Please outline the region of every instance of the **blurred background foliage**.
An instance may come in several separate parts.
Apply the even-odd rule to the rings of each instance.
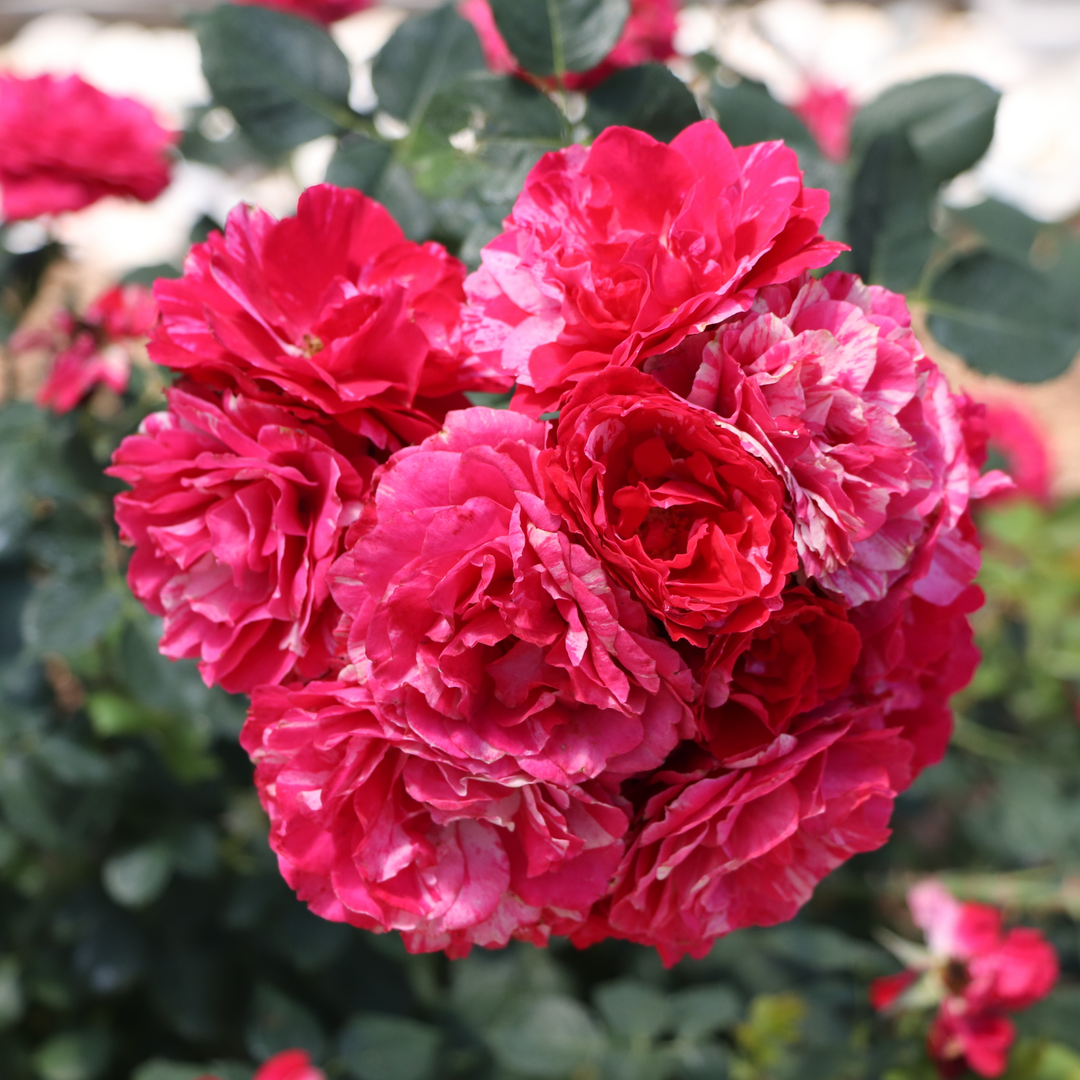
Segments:
[[[399,942],[314,918],[279,879],[245,756],[236,743],[246,702],[204,687],[192,663],[169,663],[155,651],[159,628],[129,595],[110,505],[119,485],[101,473],[113,449],[160,400],[166,374],[142,365],[123,398],[102,394],[61,418],[16,401],[0,408],[0,1075],[9,1080],[192,1080],[210,1069],[224,1080],[248,1080],[256,1063],[287,1047],[307,1048],[333,1080],[706,1080],[921,1080],[933,1075],[922,1048],[928,1017],[879,1018],[868,1007],[868,980],[898,967],[874,936],[885,925],[913,938],[903,892],[917,877],[936,872],[961,896],[988,900],[1047,932],[1061,955],[1064,977],[1052,996],[1024,1014],[1008,1080],[1080,1080],[1080,729],[1080,500],[1051,506],[1015,501],[982,512],[988,604],[975,618],[985,662],[960,700],[953,747],[898,803],[892,843],[831,875],[795,923],[728,936],[705,958],[664,969],[653,951],[612,941],[580,953],[560,942],[545,951],[519,946],[458,961],[406,954]],[[1065,226],[1047,225],[993,200],[959,212],[943,206],[941,186],[981,158],[992,136],[997,92],[970,76],[939,76],[890,90],[857,114],[848,159],[827,159],[794,113],[705,54],[694,59],[688,83],[660,64],[622,70],[586,95],[560,90],[558,57],[536,33],[558,18],[566,55],[584,69],[619,21],[619,3],[516,0],[529,18],[505,20],[504,36],[537,72],[532,82],[487,73],[474,31],[449,6],[406,20],[374,61],[375,111],[350,109],[348,64],[331,38],[315,25],[258,7],[222,7],[195,20],[214,103],[192,120],[181,153],[221,165],[279,161],[301,143],[328,134],[339,140],[327,178],[380,198],[414,239],[437,238],[474,266],[540,154],[621,122],[667,140],[704,115],[718,120],[736,145],[783,137],[798,153],[808,181],[833,193],[828,232],[851,245],[844,267],[913,296],[937,338],[978,368],[1033,382],[1061,372],[1080,348],[1080,243]],[[10,334],[59,249],[52,245],[0,257],[0,335]],[[135,274],[143,280],[180,270],[163,266]],[[588,39],[574,12],[593,12]]]

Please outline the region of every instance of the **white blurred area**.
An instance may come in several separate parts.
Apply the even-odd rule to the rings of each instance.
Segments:
[[[924,0],[900,0],[877,7],[859,3],[822,3],[817,0],[766,0],[753,6],[692,4],[682,10],[676,48],[685,55],[709,50],[734,70],[765,82],[776,97],[790,104],[799,98],[810,81],[844,89],[861,105],[892,85],[944,72],[974,75],[1003,92],[992,148],[974,172],[957,179],[948,195],[957,202],[972,203],[990,195],[1013,204],[1034,217],[1053,222],[1080,212],[1080,2],[1076,0],[976,0],[969,11],[954,11]]]
[[[329,136],[296,149],[287,169],[231,174],[207,165],[182,160],[176,167],[171,185],[156,201],[147,204],[110,198],[79,212],[60,215],[49,228],[69,249],[73,260],[83,265],[86,277],[98,281],[112,280],[137,267],[181,260],[192,228],[205,215],[223,223],[230,209],[242,201],[258,205],[280,217],[292,212],[302,188],[323,180],[335,143]],[[162,125],[178,131],[187,125],[194,111],[209,104],[210,93],[201,72],[198,46],[192,33],[183,29],[149,28],[127,22],[105,23],[83,14],[58,12],[43,15],[26,24],[12,40],[0,48],[0,69],[20,76],[76,74],[106,92],[136,98],[152,108]],[[407,12],[377,7],[340,22],[331,31],[353,68],[352,105],[366,109],[375,102],[371,82],[371,60]],[[203,132],[211,135],[220,117],[212,117]]]
[[[967,204],[988,196],[1000,198],[1043,220],[1060,220],[1080,211],[1080,0],[975,0],[973,11],[950,11],[927,0],[900,0],[880,6],[852,2],[824,3],[819,0],[763,0],[759,3],[691,3],[680,12],[676,46],[683,56],[709,50],[735,71],[764,81],[781,101],[795,102],[811,81],[845,89],[860,104],[890,85],[941,72],[971,73],[1003,91],[994,142],[982,164],[953,183],[948,197]],[[257,204],[280,216],[291,212],[302,188],[323,179],[335,143],[327,137],[297,149],[287,169],[233,174],[197,163],[180,163],[171,187],[151,205],[109,199],[78,213],[62,215],[52,229],[96,277],[115,277],[132,268],[181,258],[192,226],[205,214],[220,222],[240,200]],[[75,72],[107,92],[136,97],[151,106],[165,125],[179,129],[209,99],[194,38],[187,30],[100,22],[81,14],[52,13],[30,21],[0,52],[0,69],[23,75]],[[372,107],[371,59],[407,13],[379,6],[338,23],[331,31],[353,66],[352,105],[362,109]]]

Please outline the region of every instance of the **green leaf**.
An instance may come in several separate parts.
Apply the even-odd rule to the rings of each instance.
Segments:
[[[360,134],[348,136],[341,141],[327,169],[326,181],[337,186],[355,188],[373,197],[391,159],[393,148],[389,143]]]
[[[977,231],[989,247],[1020,262],[1025,262],[1029,259],[1033,244],[1043,224],[1029,217],[1017,208],[994,199],[987,199],[980,203],[951,212]]]
[[[850,192],[847,221],[847,241],[851,246],[850,263],[855,272],[868,281],[901,292],[912,289],[920,280],[933,244],[930,209],[935,187],[912,150],[906,135],[901,131],[880,135],[866,152]]]
[[[486,66],[478,38],[471,24],[456,13],[452,4],[448,4],[429,13],[408,19],[400,25],[376,57],[372,72],[372,81],[381,109],[414,127],[419,122],[432,96],[467,72],[484,70]]]
[[[1000,255],[984,251],[959,257],[934,280],[930,289],[929,328],[936,339],[979,371],[1001,375],[1020,382],[1042,382],[1064,372],[1080,349],[1080,314],[1075,305],[1058,296],[1035,270]]]
[[[892,87],[862,109],[855,118],[852,134],[852,156],[859,159],[881,135],[902,132],[907,134],[914,152],[934,183],[939,184],[974,165],[985,153],[991,141],[1000,93],[978,79],[964,75],[937,75],[925,79]]]
[[[117,589],[103,583],[98,575],[69,576],[53,575],[34,588],[24,608],[22,629],[25,643],[37,655],[52,652],[65,656],[73,656],[88,648],[109,630],[121,613],[124,597]]]
[[[321,1026],[315,1016],[304,1006],[270,984],[260,984],[256,989],[252,1003],[250,1015],[245,1031],[246,1044],[253,1058],[263,1061],[284,1050],[296,1048],[305,1050],[316,1060],[321,1059],[325,1050],[325,1037]]]
[[[15,957],[5,957],[0,960],[0,1030],[4,1029],[20,1019],[24,1011],[25,1003],[20,977],[20,967]]]
[[[160,843],[150,843],[111,857],[102,866],[102,882],[108,895],[117,903],[125,907],[136,909],[146,907],[160,897],[169,883],[173,868],[168,846]]]
[[[402,1017],[371,1014],[362,1014],[354,1017],[347,1023],[340,1036],[340,1056],[347,1072],[358,1080],[425,1080],[434,1076],[440,1042],[439,1030],[419,1021]]]
[[[635,980],[621,979],[599,985],[594,992],[595,1004],[613,1031],[627,1037],[641,1036],[651,1040],[668,1026],[671,1016],[667,999],[654,986]]]
[[[742,1003],[737,992],[725,983],[686,988],[673,994],[671,998],[671,1010],[680,1037],[692,1041],[697,1040],[716,1031],[731,1029],[740,1017],[742,1010]]]
[[[515,77],[481,72],[467,74],[433,96],[424,119],[425,130],[433,139],[442,140],[469,131],[477,147],[496,140],[537,139],[559,146],[562,133],[562,120],[557,108],[545,93]]]
[[[110,1053],[108,1035],[102,1030],[86,1030],[60,1034],[47,1041],[34,1055],[34,1065],[41,1080],[94,1080],[103,1074],[108,1065]]]
[[[281,154],[317,137],[338,132],[353,117],[348,105],[350,78],[349,62],[330,36],[312,21],[259,6],[225,5],[193,21],[202,52],[203,70],[217,103],[229,109],[248,136],[267,151]]]
[[[539,76],[560,76],[565,73],[587,71],[600,63],[618,42],[630,13],[630,0],[491,0],[491,6],[497,26],[511,52],[524,70]]]
[[[140,1065],[132,1074],[131,1080],[202,1080],[209,1075],[206,1066],[170,1061],[163,1059],[155,1058]]]
[[[663,64],[652,63],[621,70],[610,76],[589,95],[585,123],[595,135],[608,126],[623,125],[644,131],[660,141],[668,142],[685,128],[701,119],[701,114],[693,95],[686,85]]]
[[[801,154],[805,152],[818,153],[815,140],[801,119],[770,95],[764,84],[750,79],[743,79],[732,87],[714,80],[709,87],[708,101],[716,111],[719,124],[734,146],[743,146],[766,141],[782,140]]]
[[[604,1039],[586,1010],[576,1001],[565,996],[549,995],[527,999],[512,1010],[511,1015],[488,1032],[488,1041],[497,1060],[505,1069],[531,1077],[556,1079],[570,1074],[593,1061],[604,1050]]]

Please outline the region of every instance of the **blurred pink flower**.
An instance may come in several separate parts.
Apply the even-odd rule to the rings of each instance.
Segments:
[[[851,128],[855,112],[855,104],[846,91],[829,85],[810,82],[803,97],[791,108],[804,122],[817,143],[823,155],[831,160],[839,162],[844,161],[849,153]]]
[[[373,0],[231,0],[231,2],[245,6],[261,6],[277,10],[289,14],[308,18],[324,25],[328,25],[371,6]]]
[[[69,412],[100,384],[122,394],[129,382],[133,349],[145,344],[157,317],[157,307],[150,289],[140,285],[130,284],[113,287],[96,299],[80,317],[67,310],[55,315],[51,327],[21,331],[12,337],[10,345],[15,353],[45,348],[54,353],[51,369],[36,397],[37,406],[61,413]]]
[[[906,1000],[913,1006],[935,1002],[939,1008],[928,1035],[928,1051],[943,1077],[957,1077],[968,1067],[985,1077],[997,1077],[1005,1071],[1008,1051],[1015,1037],[1015,1027],[1004,1013],[1025,1009],[1050,992],[1059,976],[1056,952],[1037,929],[1015,928],[1003,934],[1001,911],[986,904],[958,901],[938,882],[929,879],[908,890],[908,903],[914,923],[925,932],[926,950],[911,945],[903,948],[912,970],[875,980],[870,989],[871,1002],[878,1010],[903,1008]]]
[[[1021,406],[1000,400],[990,399],[985,404],[985,421],[989,449],[1004,458],[1004,471],[1014,480],[1015,488],[991,497],[991,502],[1018,496],[1023,496],[1047,505],[1052,501],[1051,488],[1054,471],[1052,451],[1036,419]]]
[[[255,1073],[253,1080],[326,1080],[325,1073],[313,1065],[309,1054],[304,1050],[293,1049],[280,1052],[264,1062]],[[220,1080],[215,1076],[207,1074],[197,1080]]]
[[[27,79],[0,75],[0,182],[3,217],[10,221],[81,209],[106,196],[129,196],[145,202],[156,198],[170,182],[171,149],[178,135],[161,127],[147,106],[129,98],[109,96],[74,75],[62,79],[49,74]]]

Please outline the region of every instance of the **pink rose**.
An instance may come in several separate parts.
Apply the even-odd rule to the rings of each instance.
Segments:
[[[271,820],[271,841],[284,877],[317,915],[376,931],[399,930],[410,952],[446,950],[451,957],[466,955],[472,944],[503,945],[513,936],[544,945],[550,932],[564,932],[581,921],[604,892],[623,851],[628,809],[619,796],[598,781],[553,785],[497,760],[489,764],[452,746],[440,747],[399,724],[378,707],[365,687],[313,682],[300,690],[265,686],[257,691],[240,741],[256,762],[256,783]]]
[[[262,6],[278,10],[288,14],[305,17],[324,25],[329,25],[371,6],[373,0],[229,0],[233,3]]]
[[[855,853],[879,847],[889,836],[888,823],[895,797],[910,781],[910,749],[877,708],[842,700],[802,717],[790,730],[748,753],[736,754],[721,762],[703,750],[688,747],[651,778],[636,785],[634,838],[618,872],[612,896],[573,939],[580,945],[612,935],[656,947],[667,965],[686,955],[703,957],[717,936],[748,925],[770,925],[793,918],[820,879]]]
[[[716,331],[686,339],[679,348],[646,361],[645,370],[693,404],[713,411],[723,420],[753,437],[766,449],[788,486],[799,554],[805,572],[852,606],[883,598],[892,584],[911,574],[919,552],[924,562],[940,537],[950,534],[963,546],[955,531],[970,498],[978,498],[1007,482],[999,473],[978,477],[981,455],[966,441],[973,437],[969,403],[951,394],[942,374],[917,345],[903,298],[877,286],[866,286],[852,275],[832,273],[817,281],[805,276],[760,291],[749,312],[735,316]],[[967,556],[957,547],[957,560],[967,558],[972,568],[959,587],[967,584],[978,565],[978,551],[970,545]]]
[[[332,573],[332,594],[345,615],[342,631],[354,670],[381,708],[428,743],[446,752],[563,786],[600,776],[623,776],[659,765],[681,735],[692,731],[687,705],[695,690],[688,670],[678,654],[652,631],[644,607],[608,575],[596,557],[543,502],[540,458],[545,426],[511,412],[475,408],[449,414],[444,432],[394,455],[378,476],[371,506]]]
[[[147,416],[139,434],[127,437],[116,451],[109,473],[132,485],[133,490],[115,498],[115,511],[123,542],[136,546],[127,579],[135,596],[165,623],[160,651],[172,658],[197,658],[205,681],[235,692],[249,692],[257,684],[316,677],[325,672],[335,651],[333,632],[339,614],[330,595],[328,574],[347,527],[357,518],[375,464],[364,439],[331,426],[304,425],[286,410],[231,393],[220,394],[183,382],[167,392],[169,410]]]
[[[926,950],[913,946],[905,954],[917,958],[909,971],[874,981],[870,999],[877,1009],[899,1010],[937,1004],[938,1010],[928,1036],[928,1050],[942,1076],[957,1077],[968,1067],[987,1078],[1003,1074],[1016,1030],[1004,1013],[1025,1009],[1049,993],[1058,979],[1058,955],[1038,930],[1017,927],[1003,934],[1001,912],[988,905],[958,901],[937,881],[927,880],[909,889],[908,904],[914,921],[926,934]]]
[[[224,236],[216,232],[188,254],[182,279],[158,281],[154,290],[163,316],[149,347],[151,359],[217,389],[234,388],[248,398],[283,406],[305,419],[329,417],[384,448],[418,440],[436,431],[446,405],[437,400],[452,394],[457,405],[462,390],[498,390],[507,385],[465,354],[459,337],[464,267],[435,242],[419,245],[407,240],[384,208],[358,191],[321,184],[302,193],[296,216],[278,222],[262,211],[241,205],[230,214]]]
[[[675,27],[675,0],[631,0],[631,11],[620,37],[610,53],[599,65],[587,71],[566,73],[564,84],[568,89],[587,90],[597,85],[617,70],[654,61],[665,61],[674,54],[673,38]],[[458,5],[459,13],[471,22],[478,35],[489,68],[496,73],[525,75],[499,31],[487,0],[461,0]]]
[[[532,170],[500,236],[483,249],[483,266],[465,282],[470,304],[464,313],[465,338],[482,361],[517,376],[520,391],[515,406],[538,413],[559,400],[575,383],[609,365],[640,367],[648,358],[674,349],[686,338],[747,309],[761,288],[793,278],[806,268],[826,265],[844,246],[824,240],[818,230],[828,210],[827,192],[804,188],[794,153],[777,142],[734,149],[712,120],[689,126],[667,146],[638,131],[617,126],[603,131],[589,148],[574,146],[546,155]]]
[[[10,344],[15,353],[45,347],[54,353],[51,369],[35,400],[40,408],[51,407],[55,413],[65,413],[74,408],[100,384],[120,394],[128,387],[133,350],[144,344],[157,318],[157,307],[150,289],[140,285],[130,284],[113,287],[95,300],[79,318],[67,310],[57,315],[48,330],[20,331],[12,337]]]
[[[324,1072],[313,1065],[309,1054],[301,1050],[285,1050],[266,1060],[256,1071],[253,1080],[326,1080]],[[208,1075],[198,1080],[218,1080],[218,1078]]]
[[[706,645],[709,632],[744,630],[763,623],[782,603],[779,593],[797,565],[791,522],[784,512],[785,489],[755,444],[705,410],[690,406],[647,376],[631,369],[611,368],[578,384],[561,411],[554,448],[543,455],[541,468],[549,483],[548,503],[663,624],[672,637]]]
[[[25,79],[0,75],[0,182],[3,217],[10,221],[81,209],[107,196],[132,197],[146,203],[156,198],[170,182],[172,148],[178,135],[159,126],[148,107],[131,99],[107,95],[74,75],[64,78],[48,75]]]
[[[1005,460],[1004,469],[1016,485],[1012,490],[992,496],[994,502],[1020,495],[1045,505],[1052,503],[1052,486],[1055,469],[1052,451],[1049,442],[1038,421],[1022,407],[1010,402],[991,398],[985,402],[985,424],[989,447]]]
[[[846,160],[849,154],[851,129],[856,109],[855,103],[844,89],[830,86],[826,84],[811,83],[792,111],[803,120],[824,156],[832,161],[841,162]]]

